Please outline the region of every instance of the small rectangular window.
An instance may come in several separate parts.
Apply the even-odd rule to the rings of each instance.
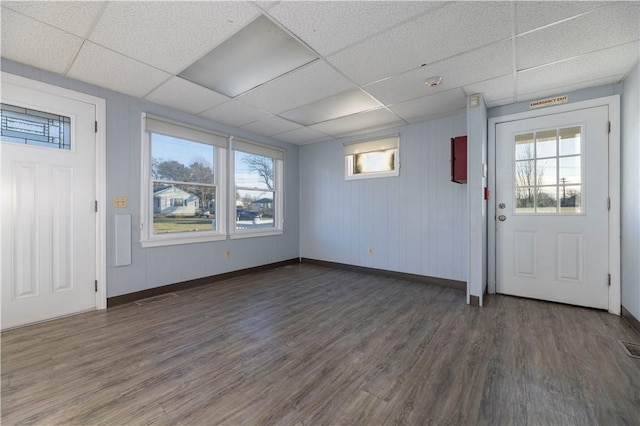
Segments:
[[[0,133],[2,141],[57,149],[71,150],[71,118],[46,112],[5,104],[1,104],[0,111]]]
[[[371,140],[345,145],[345,179],[355,179],[399,176],[399,136],[392,136],[379,139]]]

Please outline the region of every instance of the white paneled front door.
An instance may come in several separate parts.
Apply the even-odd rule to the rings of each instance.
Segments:
[[[1,247],[2,329],[8,328],[88,310],[96,307],[95,285],[96,275],[96,139],[94,126],[96,113],[94,105],[10,83],[2,82],[2,135],[0,145],[2,194],[0,210],[1,216]]]
[[[603,309],[609,308],[609,247],[608,188],[609,183],[608,162],[609,146],[608,130],[609,114],[607,105],[546,116],[501,123],[496,126],[496,291],[500,293]]]

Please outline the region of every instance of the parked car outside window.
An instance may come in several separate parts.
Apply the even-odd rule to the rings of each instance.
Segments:
[[[253,210],[240,209],[236,209],[236,220],[239,221],[246,221],[244,220],[254,221],[259,219],[263,216],[260,212]]]

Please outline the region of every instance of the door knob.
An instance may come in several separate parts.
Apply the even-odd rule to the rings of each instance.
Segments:
[[[504,215],[500,215],[498,218],[499,221],[504,221],[506,220],[506,216]]]

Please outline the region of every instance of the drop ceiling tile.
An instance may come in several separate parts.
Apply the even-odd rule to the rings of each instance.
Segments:
[[[67,75],[70,77],[102,87],[137,97],[143,97],[160,84],[169,78],[169,74],[87,41],[85,41]]]
[[[101,1],[3,1],[2,6],[6,7],[37,20],[48,24],[80,37],[87,37],[106,2]]]
[[[562,62],[521,72],[517,76],[517,94],[529,93],[566,86],[576,83],[594,80],[620,74],[625,74],[638,62],[640,45],[637,41],[625,45],[588,54]]]
[[[198,114],[231,99],[226,96],[178,77],[173,77],[151,92],[146,98],[148,100],[194,114]]]
[[[516,33],[519,34],[576,16],[598,8],[610,2],[592,1],[519,1],[515,3],[516,29]]]
[[[233,99],[204,112],[199,115],[217,122],[233,126],[238,127],[260,120],[268,118],[270,115],[267,113],[244,103]]]
[[[356,88],[356,86],[324,62],[316,61],[289,73],[277,79],[238,97],[242,101],[275,114],[310,103],[352,88]]]
[[[57,73],[64,73],[82,45],[82,39],[61,30],[27,17],[2,6],[1,27],[1,49],[2,57]]]
[[[629,3],[622,4],[615,3],[600,10],[550,27],[521,36],[517,38],[517,65],[519,70],[553,62],[591,52],[638,40],[640,36],[640,2]]]
[[[104,1],[2,1],[2,6],[6,7],[37,20],[48,24],[80,37],[86,38],[87,37],[100,13],[106,4]]]
[[[285,1],[270,9],[269,14],[282,24],[288,28],[311,47],[322,55],[328,55],[373,35],[385,29],[440,6],[443,2],[433,2],[409,1],[405,2],[371,1],[330,2],[324,1],[311,2],[307,1]]]
[[[500,106],[511,104],[516,102],[516,100],[515,96],[511,96],[506,98],[498,99],[491,101],[486,101],[487,108],[491,108],[495,107]]]
[[[469,96],[475,94],[484,94],[487,104],[497,100],[509,98],[513,99],[515,94],[515,76],[512,74],[508,74],[500,77],[471,84],[464,86],[465,95]]]
[[[383,106],[360,89],[347,91],[328,97],[307,105],[281,113],[282,117],[304,125],[308,125],[330,120],[349,115],[378,108]]]
[[[393,113],[384,108],[381,108],[376,110],[360,113],[321,123],[309,127],[335,137],[343,137],[357,133],[368,132],[390,127],[400,126],[406,123]]]
[[[249,2],[207,1],[177,1],[157,2],[117,1],[109,3],[90,37],[92,41],[148,64],[174,74],[179,72],[243,27],[259,15],[259,10]]]
[[[449,91],[436,94],[389,106],[392,111],[404,119],[411,122],[415,119],[425,119],[428,117],[449,115],[466,108],[466,97],[463,89],[454,89]]]
[[[242,126],[243,129],[259,134],[267,136],[271,136],[302,127],[301,125],[292,122],[276,116],[272,116],[265,119]]]
[[[362,85],[370,83],[417,68],[424,64],[430,64],[507,38],[511,36],[510,13],[510,6],[508,2],[456,2],[434,10],[415,20],[372,37],[330,56],[328,60],[346,75]]]
[[[364,89],[385,104],[398,103],[452,89],[506,74],[512,71],[513,64],[512,57],[512,46],[510,41],[506,40],[460,55],[418,69],[407,73],[365,86]],[[438,86],[428,87],[423,83],[426,78],[438,75],[443,76],[443,80]]]
[[[615,75],[606,77],[599,79],[584,81],[564,86],[558,86],[528,93],[520,93],[517,97],[515,101],[520,102],[543,98],[550,96],[557,96],[566,94],[578,90],[593,87],[601,86],[609,84],[616,84],[623,80],[626,74]]]
[[[282,141],[292,143],[297,145],[301,145],[313,143],[320,141],[325,141],[331,138],[328,135],[307,127],[301,127],[272,137]]]

